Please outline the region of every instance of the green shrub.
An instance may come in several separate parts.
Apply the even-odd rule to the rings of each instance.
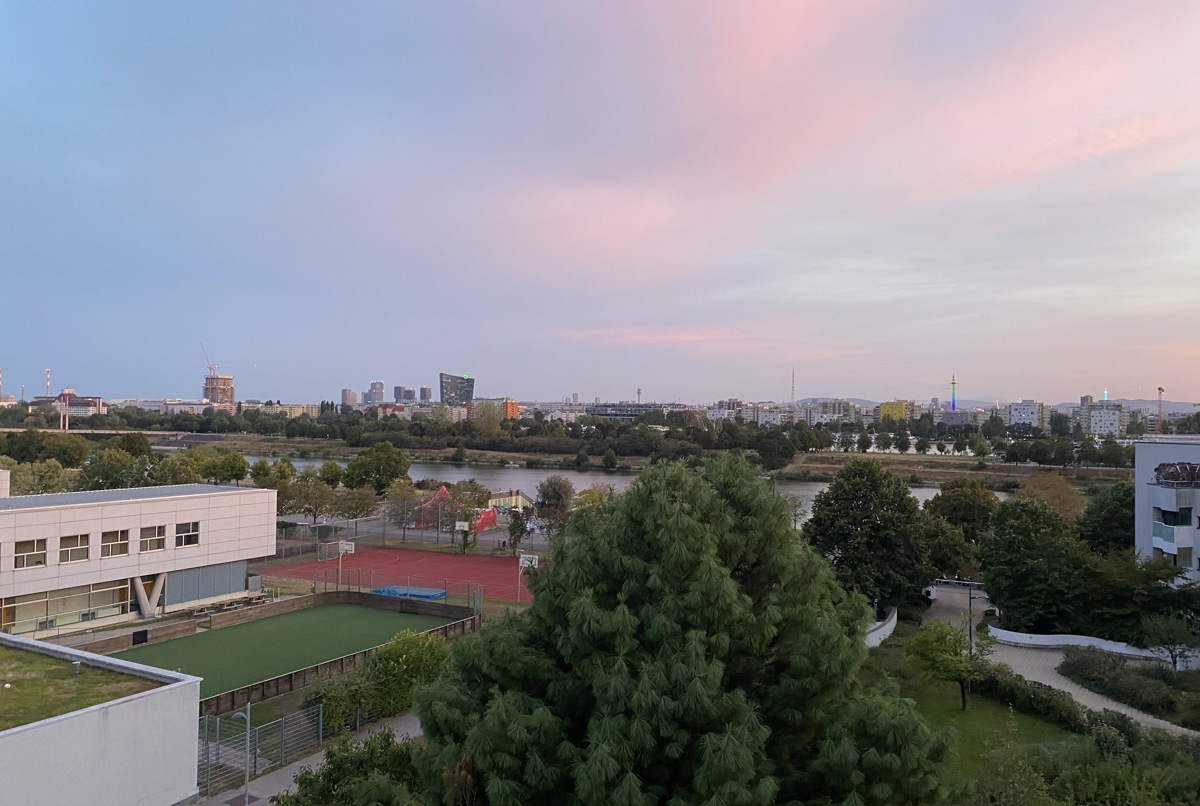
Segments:
[[[327,731],[335,734],[345,728],[375,719],[393,716],[411,708],[413,690],[417,686],[431,681],[439,674],[449,654],[443,640],[435,635],[404,630],[382,647],[361,666],[321,683],[304,701],[304,707],[323,704],[323,720]]]
[[[1067,647],[1064,651],[1064,659],[1058,667],[1059,673],[1077,682],[1103,683],[1120,675],[1124,669],[1125,661],[1119,656],[1090,647]]]
[[[1174,712],[1176,708],[1176,695],[1172,688],[1164,682],[1133,672],[1128,672],[1115,678],[1099,692],[1146,713],[1161,716]]]
[[[1200,697],[1189,697],[1184,702],[1180,712],[1179,724],[1186,728],[1194,730],[1200,730]]]
[[[1027,714],[1041,717],[1073,732],[1080,733],[1086,731],[1089,721],[1089,711],[1069,695],[1044,684],[1026,681],[1005,665],[992,664],[983,679],[973,684],[972,690],[983,695],[1007,704],[1017,711]]]

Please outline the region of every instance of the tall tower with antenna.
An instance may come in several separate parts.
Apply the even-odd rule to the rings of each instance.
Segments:
[[[951,410],[952,412],[956,411],[956,376],[952,373],[951,392]]]
[[[642,389],[639,386],[636,391],[637,391],[637,399],[639,406],[641,402]]]
[[[45,371],[46,376],[46,380],[45,395],[48,399],[51,395],[51,371],[48,367]]]

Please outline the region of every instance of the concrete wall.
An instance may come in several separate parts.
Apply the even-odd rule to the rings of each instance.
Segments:
[[[1124,643],[1089,636],[1069,635],[1044,635],[1023,633],[1001,629],[993,624],[989,628],[989,632],[1002,644],[1025,647],[1042,648],[1089,647],[1134,659],[1163,661],[1169,663],[1169,659],[1153,651],[1136,647]],[[1188,662],[1179,663],[1181,669],[1200,667],[1200,658],[1195,658]]]
[[[120,804],[124,806],[170,806],[192,797],[197,791],[197,720],[200,679],[39,642],[0,634],[0,644],[83,662],[87,664],[154,679],[162,683],[158,688],[70,713],[0,732],[0,768],[5,771],[0,801],[23,806],[61,806],[65,804]]]
[[[390,597],[354,591],[338,591],[290,598],[211,615],[209,626],[213,628],[227,627],[312,607],[334,604],[352,604],[403,613],[435,616],[458,620],[474,616],[474,611],[468,607],[419,600]]]
[[[208,493],[141,499],[0,510],[0,597],[16,596],[141,576],[149,578],[159,573],[268,556],[275,553],[275,491],[266,489],[236,489],[215,487]],[[14,542],[35,539],[47,539],[46,566],[14,569]],[[89,560],[63,564],[59,562],[59,540],[64,535],[89,534]],[[129,554],[121,556],[101,558],[101,532],[129,529]],[[166,549],[139,553],[139,534],[141,527],[166,526]],[[175,524],[199,521],[201,528],[199,545],[175,548]]]
[[[892,608],[888,616],[884,621],[875,623],[871,625],[866,636],[866,644],[868,648],[873,648],[878,646],[884,642],[893,633],[896,626],[898,612],[896,608]]]
[[[73,644],[72,649],[99,654],[111,654],[135,647],[134,633],[124,632],[122,634],[109,636],[99,633],[93,642]],[[142,643],[150,644],[194,634],[197,629],[197,621],[192,619],[181,619],[155,625],[147,625],[144,630],[148,639]]]

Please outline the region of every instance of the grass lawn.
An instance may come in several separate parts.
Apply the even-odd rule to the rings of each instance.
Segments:
[[[385,643],[400,630],[409,629],[419,632],[447,624],[451,619],[395,613],[356,605],[327,605],[267,618],[240,625],[213,630],[117,653],[114,657],[203,677],[200,697],[207,697]]]
[[[156,688],[160,683],[148,679],[84,665],[77,677],[73,675],[71,661],[0,645],[0,731],[59,715]]]
[[[964,778],[975,780],[983,772],[985,763],[983,758],[1003,720],[1008,718],[1009,709],[1005,705],[978,695],[968,696],[968,711],[962,712],[958,684],[929,680],[909,663],[905,649],[907,642],[916,632],[917,625],[900,620],[892,637],[879,647],[871,650],[869,659],[860,673],[860,679],[868,686],[889,677],[899,684],[902,696],[913,699],[919,711],[933,727],[952,727],[958,734],[958,769]],[[1013,711],[1018,743],[1027,746],[1080,740],[1077,736],[1049,722]]]

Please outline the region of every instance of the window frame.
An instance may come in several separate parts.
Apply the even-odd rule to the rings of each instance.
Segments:
[[[101,535],[100,558],[105,558],[125,556],[129,554],[129,530],[125,529],[102,531]],[[108,539],[115,536],[116,540]]]
[[[175,534],[175,548],[186,548],[198,546],[200,542],[200,521],[195,522],[177,523]]]
[[[15,541],[14,546],[14,569],[19,570],[31,568],[43,567],[47,566],[47,538],[36,538],[31,540]],[[33,544],[33,550],[23,552],[18,549],[24,544]],[[41,561],[30,563],[27,558],[40,556]]]
[[[141,527],[139,531],[139,553],[150,553],[160,551],[165,551],[166,546],[165,539],[165,523],[164,525]],[[151,536],[147,537],[147,531],[152,532]],[[157,543],[157,547],[152,546]]]
[[[78,534],[59,537],[59,565],[81,562],[85,562],[90,559],[90,534]],[[64,545],[66,541],[73,541],[74,545]]]

